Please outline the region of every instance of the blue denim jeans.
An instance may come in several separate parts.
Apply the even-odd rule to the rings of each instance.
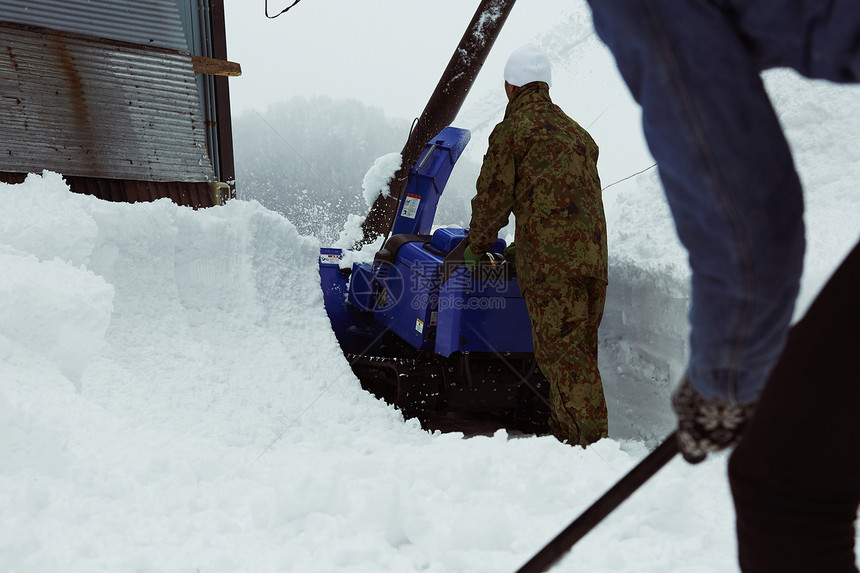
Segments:
[[[860,11],[855,0],[590,0],[596,31],[614,53],[620,72],[643,110],[644,133],[659,169],[679,237],[688,250],[692,271],[688,378],[705,398],[722,397],[732,403],[755,402],[784,346],[798,292],[805,246],[802,189],[788,146],[758,73],[765,68],[789,65],[806,76],[855,83],[860,75]]]

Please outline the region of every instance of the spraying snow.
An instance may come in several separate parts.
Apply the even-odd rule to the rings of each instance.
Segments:
[[[402,162],[402,157],[400,153],[389,153],[375,160],[373,166],[369,169],[364,178],[362,183],[363,195],[368,208],[371,207],[378,196],[389,197],[390,193],[389,185],[394,176],[401,166]]]

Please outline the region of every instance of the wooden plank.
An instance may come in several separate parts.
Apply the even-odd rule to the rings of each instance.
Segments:
[[[225,60],[204,57],[195,55],[191,55],[193,69],[196,74],[203,74],[234,77],[241,75],[241,67],[238,63]]]

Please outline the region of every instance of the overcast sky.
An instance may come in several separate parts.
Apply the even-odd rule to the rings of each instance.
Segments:
[[[413,0],[304,0],[275,20],[264,17],[264,0],[225,0],[229,59],[242,65],[243,75],[230,80],[233,115],[252,109],[262,112],[270,105],[301,95],[324,95],[334,98],[352,98],[381,108],[388,117],[403,120],[406,132],[413,118],[419,116],[478,7],[480,0],[436,0],[430,3]],[[504,65],[511,52],[526,42],[535,42],[547,52],[553,63],[553,100],[591,132],[601,147],[601,174],[606,184],[653,164],[642,139],[638,108],[623,85],[609,53],[594,35],[585,0],[517,0],[455,124],[474,131],[469,153],[482,154],[489,128],[501,119],[505,102],[502,77]],[[269,14],[276,14],[293,0],[269,0]]]
[[[370,104],[381,106],[391,117],[412,117],[420,114],[479,4],[478,0],[436,0],[430,3],[411,0],[303,0],[288,12],[272,20],[264,16],[264,0],[226,0],[226,13],[229,58],[242,64],[243,75],[230,81],[234,113],[250,108],[264,110],[267,105],[298,95],[323,94],[335,97],[353,97]],[[560,13],[571,2],[560,0],[518,0],[485,66],[485,73],[500,77],[504,62],[511,51],[557,23],[559,15],[545,9],[547,2],[558,5]],[[293,0],[269,0],[269,13],[274,14]],[[542,10],[529,10],[540,3]]]
[[[226,7],[229,58],[242,64],[243,76],[230,81],[234,113],[253,108],[262,111],[270,104],[298,95],[322,94],[334,97],[351,97],[382,107],[392,116],[411,116],[420,112],[472,15],[477,3],[465,0],[444,0],[420,4],[427,17],[416,21],[418,3],[411,0],[304,0],[288,12],[274,19],[267,19],[264,14],[264,1],[227,0]],[[269,0],[270,15],[288,5],[287,1]],[[426,9],[430,6],[439,6],[435,14]]]

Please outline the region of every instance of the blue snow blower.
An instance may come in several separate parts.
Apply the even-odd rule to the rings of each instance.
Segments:
[[[390,235],[371,263],[355,263],[349,268],[341,268],[342,250],[333,248],[321,248],[319,264],[325,307],[339,342],[363,387],[401,408],[406,416],[422,419],[448,412],[483,412],[509,416],[515,426],[528,431],[542,431],[549,415],[546,400],[548,385],[534,361],[529,317],[517,283],[514,265],[504,259],[505,240],[499,239],[473,274],[462,263],[468,230],[457,228],[431,229],[438,202],[454,166],[470,138],[469,131],[447,126],[427,144],[410,170]]]

